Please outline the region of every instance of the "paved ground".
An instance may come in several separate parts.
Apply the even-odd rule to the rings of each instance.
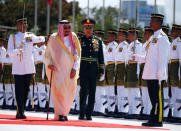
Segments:
[[[133,130],[134,131],[154,131],[156,130],[161,131],[165,129],[167,129],[173,131],[181,131],[181,124],[176,124],[164,123],[164,124],[163,128],[159,129],[143,129],[125,128],[109,128],[91,127],[81,127],[67,126],[63,126],[57,125],[59,126],[43,125],[31,125],[13,124],[1,124],[2,120],[8,120],[6,119],[0,119],[0,131],[59,131],[66,131],[70,130],[77,131],[93,131],[91,130],[98,131],[118,131],[122,130],[127,131]],[[108,123],[125,125],[136,126],[140,126],[143,121],[134,120],[130,120],[111,118],[97,117],[93,117],[93,121],[91,122],[97,122]],[[45,118],[46,120],[46,113],[41,112],[25,112],[26,116],[39,117]],[[13,110],[0,110],[0,114],[13,115],[15,115],[17,111]],[[70,115],[68,116],[69,120],[77,120],[78,116],[76,115]],[[53,118],[53,113],[50,113],[49,118]]]

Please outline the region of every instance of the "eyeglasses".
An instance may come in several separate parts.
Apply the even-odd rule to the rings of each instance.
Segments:
[[[71,29],[71,27],[69,26],[65,26],[64,29]]]

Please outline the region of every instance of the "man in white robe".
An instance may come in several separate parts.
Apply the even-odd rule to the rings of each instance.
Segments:
[[[48,42],[44,58],[45,58],[45,62],[46,72],[48,79],[51,84],[51,89],[52,97],[54,108],[54,118],[55,120],[64,121],[68,121],[67,116],[69,112],[75,96],[79,71],[80,61],[80,44],[78,39],[75,33],[72,33],[71,28],[71,26],[67,20],[64,20],[59,22],[58,32],[51,35]]]

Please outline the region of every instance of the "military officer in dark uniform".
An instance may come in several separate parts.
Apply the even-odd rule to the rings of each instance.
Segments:
[[[81,36],[81,44],[82,52],[80,68],[80,111],[79,120],[84,120],[86,114],[86,119],[88,120],[92,120],[92,114],[94,107],[95,98],[96,86],[96,81],[97,77],[101,77],[103,75],[104,71],[104,59],[103,54],[102,41],[98,38],[93,35],[93,30],[95,23],[95,21],[91,19],[84,19],[82,22],[84,29],[85,34],[82,38]]]

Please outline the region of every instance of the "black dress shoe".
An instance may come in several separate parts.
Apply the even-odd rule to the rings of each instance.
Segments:
[[[26,116],[22,113],[17,113],[16,115],[16,119],[26,119]]]
[[[68,121],[68,120],[67,116],[64,116],[64,120],[67,121]]]
[[[59,116],[58,122],[59,121],[65,121],[64,116],[60,115]]]
[[[87,120],[91,121],[92,119],[92,117],[91,116],[87,116],[86,120]]]
[[[79,118],[77,119],[81,120],[85,120],[84,117],[84,115],[79,115]]]
[[[163,126],[162,122],[153,122],[149,121],[145,123],[142,123],[142,126],[149,127],[162,127]]]
[[[126,115],[124,118],[127,119],[134,119],[134,116],[131,114]]]

